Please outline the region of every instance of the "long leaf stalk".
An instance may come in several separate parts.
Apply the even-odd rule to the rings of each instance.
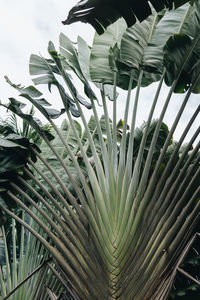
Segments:
[[[10,261],[9,262],[8,246],[6,236],[5,229],[3,225],[2,227],[2,231],[4,243],[5,249],[5,254],[6,264],[6,268],[8,279],[8,287],[10,291],[12,288],[11,274]]]
[[[42,190],[60,214],[60,219],[58,222],[62,223],[62,228],[63,226],[65,230],[69,229],[73,232],[77,234],[77,228],[74,224],[76,224],[76,222],[74,223],[73,220],[72,222],[74,213],[72,211],[72,215],[69,215],[55,199],[41,184],[26,168],[25,171],[28,175]],[[23,180],[24,185],[32,191],[41,202],[44,202],[44,206],[48,206],[45,200],[40,196],[39,196],[37,192],[32,190],[31,186],[26,183]],[[78,228],[81,228],[81,233],[83,237],[86,235],[86,230],[85,232],[84,227],[80,227],[80,225]],[[65,200],[61,194],[58,194],[58,197],[59,195],[64,202]],[[54,210],[53,209],[49,209],[50,212],[55,214]],[[57,214],[56,213],[55,217],[57,220],[59,218]],[[62,219],[61,220],[62,215],[66,223],[64,223]],[[44,179],[46,178],[45,176]],[[67,222],[67,226],[66,224]]]
[[[95,210],[95,202],[93,197],[91,193],[87,183],[84,177],[76,159],[70,149],[66,142],[64,140],[57,127],[54,127],[54,128],[62,141],[75,165],[82,183],[83,185],[84,190],[87,196],[87,200],[86,201],[84,196],[83,194],[80,200],[82,201],[82,205],[85,207],[87,207],[86,203],[87,203],[88,200],[90,200],[90,210],[92,210],[94,214]],[[48,164],[48,169],[50,170],[53,175],[54,173],[55,178],[57,178],[60,183],[61,181],[56,173],[46,161],[44,159],[44,161],[47,167]],[[72,125],[73,129],[74,127],[74,132],[76,132],[76,130],[74,126]],[[75,135],[77,139],[78,137],[77,132]],[[56,192],[56,190],[57,189],[53,188],[54,192]],[[50,181],[48,181],[48,184],[50,184]],[[81,143],[79,140],[79,144]],[[41,173],[40,175],[42,176]],[[66,187],[65,190],[66,192]],[[62,185],[63,187],[63,184]],[[89,210],[89,207],[88,208]]]
[[[44,220],[45,218],[46,220],[50,226],[51,232],[53,228],[54,235],[59,236],[60,236],[61,239],[65,244],[67,246],[70,248],[72,245],[70,241],[69,241],[67,237],[63,232],[61,228],[56,225],[56,223],[47,215],[43,209],[39,206],[24,192],[15,184],[11,182],[11,186],[16,189],[18,193],[22,195],[39,213],[39,214],[43,216]],[[35,216],[31,211],[27,209],[27,212],[30,213],[32,218],[35,218],[35,220],[43,229],[46,228],[46,230],[44,231],[48,232],[47,227],[42,224],[45,224],[41,222],[40,218],[36,217]],[[24,210],[26,206],[23,203],[23,207],[22,205],[23,201],[22,203],[18,198],[18,202],[23,208]],[[14,194],[10,194],[13,198],[14,199],[16,200],[16,197],[13,197],[13,195]],[[75,251],[72,249],[70,250],[73,250],[72,253]],[[63,246],[63,252],[64,250],[65,246],[64,248]]]
[[[110,219],[112,212],[111,210],[103,210],[100,205],[99,208],[99,210],[101,215],[103,219],[102,220],[104,223],[105,228],[106,232],[110,235],[108,237],[109,239],[105,245],[107,245],[109,248],[110,253],[110,257],[108,262],[110,266],[110,269],[111,283],[113,279],[113,275],[115,278],[115,274],[114,276],[113,273],[116,268],[115,264],[114,266],[113,264],[115,260],[115,257],[112,257],[112,253],[114,253],[115,249],[115,237],[112,230],[113,226],[108,229],[108,226],[110,222]],[[92,187],[95,195],[96,198],[97,196],[97,204],[102,204],[102,200],[104,204],[104,202],[107,198],[109,202],[111,200],[108,198],[108,194],[106,190],[104,190],[103,195],[104,197],[101,196],[101,190],[100,192],[99,187],[94,181],[94,177],[90,178],[91,184]],[[84,152],[82,152],[83,157],[85,160],[86,165],[88,164],[87,159],[87,158]],[[74,127],[74,132],[78,139],[78,137]],[[83,150],[82,147],[81,143],[80,146],[81,151]],[[69,116],[68,115],[69,119],[71,118],[70,114]],[[110,213],[108,217],[108,213],[110,211],[111,215]],[[105,215],[105,211],[107,215],[106,217]],[[113,221],[111,219],[111,221],[113,225]],[[105,240],[105,236],[103,236],[104,238]],[[72,123],[71,120],[70,123]],[[91,167],[90,164],[89,167]],[[98,197],[100,196],[101,198]],[[94,188],[95,186],[95,190]]]
[[[91,134],[89,130],[88,125],[81,107],[77,99],[75,92],[76,90],[71,81],[69,77],[66,73],[61,64],[55,59],[53,55],[52,56],[52,57],[58,68],[73,98],[76,104],[78,109],[85,128],[90,144],[91,149],[93,154],[97,170],[98,178],[99,176],[99,181],[103,186],[104,188],[105,183],[104,183],[103,170],[101,162],[96,151],[96,150],[93,139],[92,140]],[[60,89],[58,87],[59,93],[60,91],[62,101],[68,115],[69,120],[71,120],[70,123],[77,137],[76,130],[75,131],[74,128],[72,120],[67,106],[62,96]],[[81,142],[79,145],[82,150],[83,148]],[[84,156],[85,158],[87,156],[83,155],[84,151],[81,150],[83,157]],[[87,168],[88,163],[85,162]],[[79,140],[79,136],[77,140],[78,142]],[[88,159],[85,160],[88,161]]]
[[[110,202],[107,195],[105,199],[102,194],[101,188],[97,179],[94,171],[91,166],[85,153],[82,145],[77,134],[76,130],[73,125],[70,114],[68,112],[68,117],[72,126],[72,128],[74,131],[75,137],[76,137],[80,147],[81,153],[83,156],[83,158],[87,168],[89,177],[93,191],[95,199],[96,199],[96,204],[103,222],[102,226],[103,225],[108,235],[109,240],[112,240],[112,233],[111,224],[112,220],[108,218],[108,211],[111,211],[111,207]],[[109,210],[105,207],[109,205]],[[106,198],[108,199],[108,202],[105,202]],[[100,175],[103,176],[103,174]],[[102,179],[105,180],[105,179],[106,178]],[[112,218],[112,213],[111,216]]]
[[[170,238],[166,239],[166,233],[168,229],[168,233],[170,236],[170,232],[175,235],[178,229],[173,227],[175,227],[178,222],[179,225],[183,221],[185,221],[184,215],[189,211],[192,213],[194,212],[190,209],[197,204],[195,202],[197,196],[199,192],[199,187],[190,198],[190,199],[186,205],[184,206],[185,201],[184,201],[186,196],[187,197],[189,193],[194,181],[198,178],[200,171],[200,170],[199,170],[192,179],[189,185],[188,185],[179,201],[173,210],[173,212],[166,221],[164,228],[164,230],[162,230],[160,235],[156,237],[156,243],[160,244],[159,243],[159,239],[160,241],[163,235],[164,239],[169,246],[171,242]],[[165,249],[169,248],[165,245]],[[170,224],[170,227],[167,226]],[[178,214],[178,219],[177,217]]]
[[[118,160],[117,155],[117,73],[118,72],[114,71],[113,88],[113,125],[112,142],[112,164],[114,175],[115,179],[117,175]]]
[[[16,236],[15,225],[15,221],[16,220],[12,219],[12,240],[13,252],[13,256],[12,273],[12,277],[13,277],[12,279],[13,287],[17,285],[18,280],[17,271],[17,261],[16,244]]]
[[[104,169],[101,162],[96,150],[96,148],[89,129],[88,126],[88,125],[81,107],[77,100],[76,103],[79,110],[83,123],[87,134],[94,159],[97,173],[99,183],[103,197],[105,204],[110,206],[110,200],[108,196],[107,188],[106,184],[105,175]],[[111,208],[108,207],[110,214],[111,220],[112,222],[112,212]],[[88,160],[86,155],[83,156],[85,156],[85,160]],[[88,162],[85,164],[89,166]],[[81,151],[83,150],[82,144],[81,146],[82,150]]]
[[[149,130],[153,115],[160,93],[163,84],[165,73],[166,73],[166,69],[164,69],[163,73],[158,86],[149,114],[146,126],[143,134],[142,139],[136,161],[134,167],[131,185],[132,185],[132,189],[134,195],[135,194],[134,191],[136,191],[138,187],[140,172],[141,174],[141,164],[145,146],[148,134],[148,130]]]
[[[188,239],[188,238],[191,234],[191,232],[194,232],[194,227],[196,224],[196,220],[198,219],[198,215],[197,218],[194,220],[187,233],[184,237],[181,243],[178,248],[179,249],[175,249],[176,256],[173,260],[173,256],[170,262],[167,266],[167,267],[171,266],[170,270],[172,270],[169,275],[166,271],[165,269],[161,275],[161,276],[165,278],[163,281],[162,285],[157,286],[157,290],[155,294],[155,298],[158,295],[160,295],[160,299],[162,299],[163,300],[170,296],[169,295],[171,289],[177,272],[177,268],[181,265],[189,251],[197,236],[196,232],[189,241],[185,247],[185,243]]]
[[[101,218],[103,218],[106,225],[105,228],[108,233],[109,237],[109,239],[113,239],[112,235],[112,231],[111,228],[107,228],[108,226],[108,222],[114,223],[112,216],[112,211],[110,201],[106,187],[104,172],[99,158],[97,154],[95,146],[93,141],[86,121],[80,105],[76,98],[76,96],[73,92],[69,85],[68,79],[65,72],[60,68],[60,71],[63,76],[65,82],[70,90],[71,93],[75,101],[80,113],[90,144],[91,149],[94,157],[97,173],[103,194],[102,196],[98,184],[96,180],[94,182],[95,176],[94,171],[92,175],[91,176],[92,171],[91,167],[85,154],[84,150],[74,127],[73,124],[71,117],[67,109],[68,115],[71,125],[78,142],[79,142],[79,146],[89,173],[90,181],[93,188],[93,191],[98,203],[106,205],[106,206],[109,205],[108,210],[103,209],[99,206]],[[110,213],[110,218],[105,218],[105,212],[106,212],[109,211]],[[66,105],[63,101],[63,103],[66,109]]]
[[[130,104],[132,87],[133,81],[133,75],[134,71],[132,69],[129,81],[129,86],[127,96],[125,109],[124,116],[122,134],[122,138],[120,146],[119,157],[119,162],[117,178],[116,185],[116,197],[117,209],[115,214],[116,224],[116,233],[118,230],[119,225],[121,218],[122,217],[118,214],[123,210],[121,208],[124,204],[124,200],[123,200],[125,196],[123,196],[122,193],[126,194],[129,184],[128,174],[126,173],[125,172],[126,176],[124,176],[125,165],[126,161],[126,154],[127,150],[126,148],[127,136],[128,116],[129,108]]]
[[[101,128],[100,122],[96,108],[94,101],[91,100],[91,103],[93,111],[96,124],[97,128],[97,132],[100,144],[101,151],[102,155],[103,165],[105,172],[105,176],[110,179],[110,176],[112,176],[112,170],[109,168],[109,164],[110,166],[111,164],[105,142],[103,138],[103,134]],[[107,183],[107,187],[109,188],[109,183]],[[111,175],[108,170],[109,170],[110,169],[111,173]]]
[[[130,163],[132,161],[134,144],[134,134],[136,121],[136,117],[138,105],[140,91],[142,82],[143,74],[143,70],[140,70],[139,73],[138,81],[137,86],[135,98],[133,107],[131,125],[130,130],[130,134],[128,147],[127,154],[126,163],[127,161],[126,168],[126,172],[128,173],[128,177],[131,178],[132,174],[133,165]]]
[[[142,80],[143,74],[143,70],[140,70],[139,74],[137,90],[136,91],[135,99],[133,107],[131,125],[128,147],[126,158],[126,163],[125,174],[122,182],[123,186],[123,190],[121,198],[117,198],[120,199],[119,207],[118,218],[119,220],[123,220],[124,212],[123,208],[126,207],[126,204],[129,196],[127,196],[128,192],[129,191],[125,189],[125,187],[127,188],[131,186],[127,184],[129,184],[132,174],[132,168],[133,170],[132,161],[133,154],[134,140],[134,135],[136,120],[136,116],[139,98],[139,96]],[[117,225],[118,225],[116,230],[120,232],[119,233],[118,238],[119,242],[121,242],[120,239],[120,233],[122,233],[122,230],[119,231],[119,230],[119,228],[121,224],[119,221]],[[118,182],[118,185],[121,185],[121,182]],[[134,196],[132,193],[131,197],[134,198]],[[120,195],[121,194],[119,190],[118,195]],[[119,178],[120,180],[120,175]]]
[[[103,106],[104,113],[106,124],[106,131],[107,139],[108,153],[110,156],[111,159],[112,148],[112,144],[111,129],[109,116],[108,112],[107,103],[106,104],[107,100],[105,94],[105,89],[103,85],[103,91],[101,91],[101,95]]]
[[[153,196],[152,200],[149,206],[148,210],[151,211],[155,204],[157,200],[156,201],[157,198],[160,194],[160,190],[162,189],[160,183],[162,180],[163,184],[166,182],[168,174],[172,165],[172,164],[176,158],[177,153],[178,155],[178,150],[180,147],[183,141],[186,134],[193,123],[198,114],[198,110],[200,109],[197,109],[194,114],[190,120],[183,133],[166,167],[160,181],[159,182],[157,186],[156,191]],[[175,167],[174,171],[172,175],[174,174],[173,179],[171,175],[171,181],[172,183],[175,177],[176,177],[175,174],[179,171],[180,167],[184,160],[184,159],[188,152],[190,150],[193,143],[197,137],[199,132],[198,128],[197,130],[190,141],[181,157],[178,161]],[[167,187],[168,188],[164,187],[167,192],[170,186],[170,182]],[[193,155],[198,151],[198,147],[196,147],[196,151],[193,151]],[[163,175],[167,174],[166,175],[166,176]],[[170,169],[169,167],[170,165]]]
[[[59,222],[62,222],[63,227],[64,225],[64,224],[61,218],[63,217],[65,221],[68,225],[65,225],[65,228],[68,227],[72,230],[72,229],[76,231],[77,229],[75,225],[74,227],[74,222],[72,222],[71,218],[73,217],[67,212],[62,207],[58,201],[48,192],[37,178],[26,168],[24,168],[25,173],[32,179],[39,188],[43,191],[45,195],[51,202],[59,213],[60,218]],[[44,201],[44,204],[46,207],[51,206],[46,203],[47,201],[42,198],[30,185],[21,178],[18,179],[23,182],[24,186],[25,186],[32,191],[31,192],[43,203]],[[59,193],[55,195],[63,200],[64,201],[65,200],[61,194]],[[50,211],[53,215],[54,212],[56,214],[54,209],[51,208]],[[45,181],[46,177],[47,176],[43,176],[45,177],[42,177]],[[51,182],[47,181],[46,180],[47,184]],[[52,185],[48,186],[51,187],[51,186]],[[84,229],[83,227],[82,230]]]
[[[105,170],[107,170],[107,166],[106,165],[108,165],[109,169],[108,175],[107,175],[109,179],[109,184],[108,189],[110,193],[111,204],[112,204],[114,214],[116,211],[117,204],[116,201],[115,190],[116,186],[114,180],[114,175],[113,173],[114,171],[109,160],[107,149],[105,149],[105,144],[103,138],[102,133],[99,122],[98,121],[98,117],[94,103],[93,104],[93,110],[95,119],[97,122],[97,126],[99,138],[101,139],[100,143],[101,145],[102,151],[106,156],[104,164],[106,163],[105,167]],[[117,268],[118,268],[118,264],[114,262],[116,262],[115,255],[114,256],[115,249],[117,246],[117,244],[115,242],[116,239],[115,234],[115,228],[113,228],[114,239],[113,244],[114,247],[113,252],[113,256],[112,263],[113,267],[110,273],[110,284],[111,294],[115,294],[117,290],[116,285],[116,274],[118,273]]]
[[[79,137],[77,134],[75,127],[70,114],[67,106],[66,105],[65,101],[63,101],[64,106],[66,110],[68,117],[69,120],[76,138],[80,148],[81,152],[82,155],[87,168],[90,179],[93,189],[94,194],[97,199],[97,203],[103,204],[105,205],[104,199],[101,194],[100,190],[96,177],[96,175],[93,170],[86,155]],[[79,109],[80,114],[86,130],[89,140],[91,149],[94,157],[98,175],[99,175],[99,166],[100,168],[100,173],[101,177],[99,178],[104,181],[100,183],[104,184],[103,185],[104,188],[106,186],[105,185],[102,166],[96,151],[93,140],[92,140],[90,132],[88,128],[87,123],[84,117],[84,115],[79,104],[76,100],[76,96],[69,85],[68,78],[65,73],[63,69],[60,68],[60,71],[63,76],[63,78],[69,89]],[[99,207],[101,212],[101,218],[102,216],[104,220],[105,219],[103,211],[108,211],[101,208],[103,207]],[[111,230],[109,229],[108,233],[111,239]],[[91,208],[93,205],[94,207],[94,202],[90,201]],[[107,193],[103,193],[106,197],[107,199]],[[109,201],[106,201],[107,204],[109,204]],[[89,199],[91,198],[89,192]],[[88,189],[86,189],[86,192],[88,192]],[[95,206],[94,209],[95,211]],[[107,232],[107,227],[106,230]]]
[[[127,135],[128,117],[129,110],[131,97],[133,81],[134,70],[132,68],[129,80],[129,84],[127,96],[125,109],[124,113],[123,124],[122,135],[122,139],[120,145],[119,163],[119,175],[125,167],[126,155],[126,147]]]
[[[130,183],[128,183],[128,179],[126,175],[125,177],[124,175],[123,186],[122,190],[124,194],[120,200],[119,207],[120,216],[117,218],[122,221],[118,221],[118,227],[119,232],[124,232],[119,228],[123,225],[125,229],[124,218],[125,215],[126,217],[128,213],[129,215],[130,209],[130,205],[132,205],[134,197],[132,196],[134,195],[138,185],[140,173],[141,171],[141,161],[143,156],[145,143],[147,138],[148,132],[152,119],[153,114],[158,100],[163,82],[165,74],[165,70],[164,69],[163,74],[158,86],[154,99],[149,115],[148,119],[142,139],[137,157],[134,167],[133,172],[132,178]],[[121,199],[127,198],[126,202]],[[121,236],[119,236],[119,241],[121,238]],[[129,191],[128,193],[128,189],[129,187]]]
[[[184,179],[184,174],[186,174],[187,173],[183,173],[187,171],[186,166],[189,168],[189,163],[190,163],[193,156],[189,156],[188,160],[185,162],[184,163],[184,159],[187,154],[191,148],[188,146],[182,155],[179,161],[176,166],[175,171],[175,176],[173,173],[169,178],[164,188],[165,189],[160,189],[161,193],[157,193],[154,199],[154,204],[155,204],[158,198],[159,197],[160,197],[164,198],[166,194],[173,185],[174,181],[178,183],[179,182],[180,184],[183,177]],[[198,142],[197,146],[193,152],[195,155],[199,149],[199,144]],[[196,136],[197,137],[200,131],[200,129],[196,131],[194,137]],[[185,164],[180,173],[181,163],[181,162]],[[198,164],[195,166],[195,164],[194,163],[194,167],[198,166]]]
[[[111,209],[113,213],[113,214],[115,218],[116,204],[116,195],[115,190],[116,186],[114,176],[114,172],[110,157],[109,156],[104,139],[103,140],[103,135],[98,117],[94,101],[93,103],[92,101],[92,106],[97,127],[97,131],[100,142],[101,150],[104,163],[105,175],[107,179],[107,189],[109,193],[109,197],[111,204]]]

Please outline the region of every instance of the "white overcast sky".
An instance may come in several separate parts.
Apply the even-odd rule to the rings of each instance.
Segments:
[[[4,79],[5,74],[15,83],[20,83],[23,85],[31,84],[31,80],[29,75],[28,66],[29,58],[32,53],[37,54],[41,53],[45,56],[47,54],[46,50],[49,40],[53,41],[58,48],[58,38],[60,31],[69,37],[72,41],[76,41],[78,35],[82,36],[91,46],[94,32],[91,26],[82,23],[78,23],[67,26],[61,25],[61,20],[65,20],[71,7],[79,1],[75,0],[47,0],[43,1],[39,0],[0,0],[0,54],[0,100],[5,103],[9,97],[17,96],[17,92],[8,86]],[[141,101],[139,106],[138,121],[139,126],[147,117],[151,101],[155,91],[155,85],[152,86],[142,91]],[[178,138],[189,118],[199,102],[199,96],[192,96],[175,134],[175,138]],[[171,125],[184,96],[182,95],[175,95],[172,101],[165,118],[165,122],[170,126]],[[119,100],[118,118],[123,118],[124,103],[125,93],[123,92]],[[166,97],[167,88],[164,88],[155,116],[156,118]],[[0,117],[5,118],[5,111],[0,108]],[[190,134],[192,134],[200,121],[198,119]]]

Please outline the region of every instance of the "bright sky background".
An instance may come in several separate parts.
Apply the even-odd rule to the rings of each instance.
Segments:
[[[0,14],[0,98],[1,102],[7,102],[8,97],[15,97],[19,94],[5,82],[4,75],[6,75],[15,83],[20,83],[23,85],[31,84],[28,68],[29,58],[32,53],[37,54],[42,53],[45,57],[47,54],[46,50],[49,40],[53,41],[58,49],[58,38],[60,31],[69,37],[72,41],[76,41],[78,35],[82,36],[91,46],[94,32],[91,26],[82,23],[78,23],[67,26],[61,25],[61,20],[66,19],[68,12],[79,0],[47,0],[43,1],[39,0],[0,0],[0,5],[1,9]],[[148,113],[153,96],[155,92],[155,84],[143,90],[141,100],[139,107],[139,112],[137,122],[139,126],[143,121],[147,119]],[[179,136],[189,118],[199,102],[199,96],[192,96],[175,135],[175,139]],[[166,125],[171,125],[184,96],[175,94],[165,118]],[[123,106],[125,95],[124,91],[119,99],[118,118],[123,118],[124,104]],[[166,97],[167,88],[164,89],[160,99],[160,103],[156,111],[155,117],[158,117],[161,106]],[[0,108],[0,117],[5,118],[5,111]],[[198,121],[192,131],[193,133]]]

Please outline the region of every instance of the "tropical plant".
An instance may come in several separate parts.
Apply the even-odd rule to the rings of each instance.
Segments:
[[[133,0],[126,1],[116,0],[81,0],[71,9],[67,18],[62,24],[71,24],[80,21],[86,23],[90,23],[94,28],[98,34],[102,34],[106,28],[121,17],[123,17],[129,27],[135,24],[137,19],[141,22],[152,14],[152,9],[154,9],[158,12],[166,8],[168,9],[177,8],[190,0],[169,0],[171,1],[162,0],[158,1],[154,0],[149,0],[151,1],[144,0],[140,2],[137,2]]]
[[[42,284],[43,278],[41,278],[40,269],[44,269],[49,261],[44,259],[49,255],[47,251],[38,240],[29,233],[20,225],[15,224],[15,220],[1,215],[0,226],[0,300],[2,296],[11,299],[27,299],[34,298],[34,295],[39,295],[43,293],[44,287]],[[5,120],[1,119],[0,122],[0,137],[8,141],[12,140],[14,141],[33,142],[39,146],[41,143],[40,135],[33,129],[29,125],[24,119],[21,127],[19,121],[16,115],[12,112]],[[20,217],[21,215],[24,221],[24,213],[18,206],[13,209],[14,214]],[[48,282],[52,280],[53,278],[52,272],[48,272],[45,283],[48,287]],[[26,220],[33,228],[36,227],[35,222],[26,216]],[[50,131],[50,125],[42,125],[40,121],[36,121],[40,123],[44,130]],[[28,114],[34,117],[34,110],[33,106]],[[6,159],[3,162],[4,170],[6,167]],[[16,160],[19,158],[17,155]],[[0,203],[2,203],[1,198]],[[39,231],[38,226],[37,229]]]
[[[40,134],[72,183],[73,194],[57,172],[38,150],[30,145],[19,149],[23,154],[22,164],[14,167],[1,173],[1,194],[5,204],[0,206],[1,210],[14,218],[33,234],[47,249],[58,265],[74,294],[73,299],[167,299],[181,258],[194,232],[200,217],[199,186],[199,127],[183,148],[183,144],[186,136],[199,113],[199,105],[188,121],[177,143],[172,143],[172,137],[192,92],[198,93],[200,82],[199,55],[200,25],[199,18],[200,12],[199,1],[192,6],[186,5],[172,12],[152,15],[149,19],[130,28],[122,28],[121,23],[115,23],[100,37],[96,35],[91,50],[80,37],[75,46],[64,34],[60,36],[60,56],[51,41],[48,48],[50,59],[33,54],[30,59],[30,72],[34,77],[33,84],[47,84],[50,91],[52,86],[58,89],[64,108],[59,112],[46,107],[48,103],[34,86],[24,88],[9,82],[14,87],[18,89],[21,97],[27,99],[47,118],[66,150],[67,157],[63,158],[41,128],[32,117],[24,114],[18,100],[11,98],[7,108],[29,122]],[[160,79],[140,143],[136,143],[136,119],[140,88]],[[174,91],[185,93],[181,106],[171,127],[157,152],[159,134],[164,127],[163,119]],[[87,173],[86,177],[77,156],[77,148],[72,148],[52,119],[66,112],[74,136],[77,142],[83,165]],[[9,210],[10,201],[15,202],[20,206],[37,222],[44,234],[38,232]],[[160,115],[153,130],[152,138],[148,141],[154,112],[164,80],[170,87]],[[128,90],[121,133],[117,127],[117,86]],[[102,131],[96,105],[96,97],[89,84],[90,79],[98,83],[101,96],[106,127],[106,138]],[[83,106],[92,109],[99,143],[97,148],[85,116]],[[85,129],[90,157],[75,125],[72,115],[81,118]],[[69,68],[75,73],[84,85],[84,90],[91,102],[86,102],[73,84]],[[106,97],[105,84],[112,85],[108,93],[113,102],[112,127],[110,121]],[[130,128],[127,126],[131,92],[136,87]],[[30,177],[41,190],[43,194],[32,188],[23,176]],[[35,215],[21,199],[21,195],[39,212]],[[48,178],[35,162],[35,156],[49,173]],[[31,170],[39,174],[49,188],[44,187]],[[78,176],[78,181],[68,165],[68,161],[72,162]],[[62,194],[55,185],[53,177],[61,187]],[[10,146],[1,142],[2,151]],[[67,92],[61,83],[63,80],[67,88]],[[32,200],[38,197],[38,203]],[[26,191],[31,191],[31,198]]]
[[[47,260],[48,256],[48,253],[38,240],[34,237],[28,232],[24,230],[24,227],[20,228],[20,238],[18,235],[19,229],[16,225],[14,219],[12,219],[11,230],[11,239],[8,239],[8,235],[6,233],[4,225],[1,226],[2,233],[3,233],[1,242],[0,247],[2,255],[5,251],[5,257],[1,259],[0,270],[0,299],[34,299],[34,295],[41,294],[43,288],[44,282],[48,284],[49,278],[50,276],[44,268],[49,260]],[[35,225],[32,219],[29,223],[35,229],[37,225],[37,229],[39,231],[37,224]],[[9,251],[9,249],[12,242],[12,252]],[[45,270],[46,279],[43,275]],[[24,220],[24,211],[22,219]],[[39,270],[43,268],[42,272]]]

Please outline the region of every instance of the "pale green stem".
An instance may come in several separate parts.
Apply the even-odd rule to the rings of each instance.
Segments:
[[[17,261],[16,244],[16,226],[15,221],[16,220],[12,219],[12,239],[13,251],[13,255],[12,272],[13,284],[12,288],[15,288],[13,287],[17,286],[18,281],[17,274]]]
[[[133,195],[135,195],[137,188],[139,179],[139,175],[141,171],[141,163],[144,151],[144,148],[148,134],[148,132],[151,122],[152,118],[160,93],[164,78],[165,72],[165,70],[164,70],[155,95],[146,126],[142,139],[137,157],[133,171],[133,176],[132,174],[131,182],[129,183],[127,175],[128,175],[126,171],[123,181],[123,184],[120,184],[121,180],[117,186],[121,187],[122,193],[121,198],[119,198],[119,213],[118,220],[120,220],[118,223],[118,231],[121,232],[121,228],[125,216],[129,215],[131,203],[132,203]],[[126,201],[121,200],[126,198]],[[128,197],[127,195],[128,192]],[[119,240],[121,239],[120,237]]]
[[[94,102],[92,102],[92,105],[95,119],[97,128],[98,135],[101,147],[102,155],[104,163],[105,174],[107,182],[107,188],[109,195],[109,200],[111,204],[111,208],[110,213],[112,213],[114,218],[114,213],[116,209],[116,203],[115,190],[115,186],[114,175],[112,166],[111,161],[109,157],[108,151],[106,147],[106,145],[103,138],[103,135],[98,117],[98,116]]]
[[[112,161],[114,176],[116,179],[117,173],[118,162],[117,153],[117,72],[114,72],[114,78],[113,95],[113,131],[112,156]]]
[[[107,139],[108,149],[108,153],[111,159],[112,148],[112,144],[111,129],[110,121],[107,107],[107,101],[105,96],[104,87],[103,85],[103,91],[101,91],[102,102],[103,104],[104,113],[106,124],[106,131]]]
[[[151,124],[152,119],[158,99],[164,79],[166,69],[164,69],[162,76],[160,80],[152,106],[150,111],[145,129],[143,134],[142,139],[136,161],[134,167],[132,178],[131,187],[131,194],[135,195],[138,187],[139,179],[141,171],[141,164],[145,146],[148,134],[149,129]]]
[[[120,231],[119,230],[119,224],[121,223],[120,219],[121,221],[122,216],[118,215],[122,212],[122,208],[124,205],[124,198],[123,193],[124,195],[128,192],[127,191],[129,185],[128,174],[126,171],[124,175],[126,157],[127,148],[126,150],[127,135],[128,115],[129,111],[131,96],[132,87],[133,81],[133,76],[134,72],[135,71],[131,70],[131,75],[130,75],[128,91],[126,102],[126,106],[125,107],[123,124],[122,139],[120,144],[119,161],[119,166],[118,170],[117,179],[116,190],[117,188],[116,195],[116,200],[117,204],[116,217],[117,222],[116,223],[116,232]]]
[[[22,265],[22,266],[19,270],[19,280],[21,281],[23,277],[23,272],[22,274],[24,267],[24,254],[25,248],[24,250],[25,245],[25,241],[24,236],[25,233],[24,228],[25,227],[21,226],[21,236],[20,251],[20,265]],[[22,212],[22,219],[23,221],[25,217],[25,213],[23,210]]]
[[[134,70],[132,68],[129,80],[129,84],[127,96],[125,109],[124,114],[123,124],[122,139],[120,145],[120,149],[119,164],[119,168],[118,177],[120,173],[121,174],[122,171],[125,167],[126,146],[127,136],[127,135],[128,115],[129,111],[131,96],[133,81]]]
[[[102,132],[100,123],[98,115],[94,101],[91,101],[94,117],[97,129],[98,136],[100,144],[101,149],[101,153],[103,161],[103,165],[105,170],[106,178],[109,178],[110,175],[108,169],[109,171],[109,167],[110,161],[108,155],[108,150],[107,150],[105,142],[103,138],[103,134]],[[108,184],[108,189],[109,187],[109,182]]]
[[[11,272],[10,265],[9,257],[8,252],[8,248],[7,241],[6,237],[5,230],[4,226],[2,226],[2,231],[4,243],[5,251],[6,266],[7,274],[7,284],[8,282],[7,289],[8,291],[12,290]]]
[[[124,210],[123,208],[126,206],[127,196],[127,189],[129,185],[130,179],[131,179],[133,166],[132,167],[133,161],[133,155],[134,139],[134,135],[136,120],[136,116],[139,98],[139,96],[141,85],[143,74],[143,70],[140,70],[137,89],[136,92],[135,99],[133,107],[132,117],[130,133],[129,138],[128,149],[126,157],[126,166],[125,173],[123,177],[121,175],[121,170],[120,168],[120,173],[118,175],[118,184],[116,185],[123,185],[123,190],[118,190],[117,193],[118,202],[119,206],[119,210],[117,219],[119,220],[123,220]],[[122,222],[118,222],[117,225],[117,233],[119,230],[119,228]],[[120,240],[119,237],[118,235],[118,240]],[[130,101],[130,99],[127,100]]]
[[[72,128],[79,144],[82,155],[87,168],[89,177],[96,201],[96,206],[95,210],[98,208],[101,217],[103,222],[102,223],[99,219],[99,226],[103,225],[106,231],[105,231],[108,235],[109,241],[113,240],[112,239],[112,229],[111,224],[113,223],[112,218],[109,218],[109,211],[111,211],[110,200],[109,202],[108,196],[108,192],[105,196],[106,191],[105,182],[105,178],[104,173],[102,170],[99,175],[102,179],[99,180],[104,184],[100,188],[96,175],[89,162],[85,152],[77,134],[76,130],[72,122],[71,116],[69,112],[68,113],[68,117],[72,126]],[[93,159],[100,161],[99,160],[98,156]],[[91,144],[90,143],[91,148],[93,148]],[[101,188],[105,189],[103,190],[103,192]],[[97,162],[96,166],[99,163]],[[98,219],[98,215],[97,213],[97,217]],[[106,235],[104,235],[105,239]],[[94,202],[93,205],[95,204]]]
[[[0,264],[0,278],[1,292],[2,298],[0,295],[0,300],[3,300],[2,296],[3,297],[5,297],[7,293],[6,289],[6,285],[4,279],[3,272],[2,271],[2,267]]]
[[[136,122],[136,117],[137,109],[138,105],[139,97],[141,86],[143,75],[143,70],[139,70],[139,75],[137,87],[134,104],[133,108],[131,125],[129,141],[127,154],[126,159],[126,171],[129,179],[130,177],[131,179],[133,166],[132,167],[133,157],[134,139],[135,126]]]

